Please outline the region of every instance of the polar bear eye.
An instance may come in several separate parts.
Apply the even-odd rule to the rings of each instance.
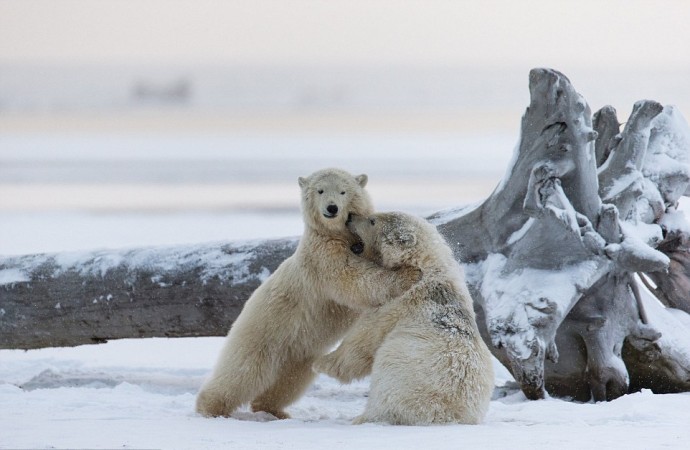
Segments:
[[[344,191],[340,192],[340,195],[345,195],[345,193],[347,192]]]
[[[318,192],[318,194],[323,194],[324,190],[322,189],[320,189],[316,192]]]

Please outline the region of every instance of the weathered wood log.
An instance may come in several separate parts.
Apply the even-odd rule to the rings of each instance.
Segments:
[[[612,204],[625,220],[616,217],[605,220],[614,225],[609,232],[602,234],[608,244],[607,253],[616,263],[605,279],[588,291],[567,316],[559,328],[557,344],[562,351],[559,363],[546,366],[547,389],[554,394],[570,396],[579,400],[610,400],[629,391],[649,388],[659,392],[676,392],[690,389],[690,358],[679,348],[688,347],[688,339],[669,340],[663,336],[670,332],[668,324],[672,318],[669,310],[659,309],[653,300],[643,300],[644,295],[633,276],[637,272],[644,281],[648,277],[657,282],[657,287],[649,286],[653,293],[670,307],[688,306],[689,266],[683,258],[684,226],[685,221],[675,209],[679,196],[687,190],[687,167],[682,163],[690,148],[683,142],[690,134],[676,135],[678,117],[673,108],[662,108],[657,102],[643,101],[636,104],[623,132],[618,133],[618,121],[612,108],[606,107],[599,112],[597,149],[608,149],[599,165],[600,197]],[[668,271],[658,270],[665,263],[659,252],[669,259]],[[654,320],[649,320],[648,308],[657,308]],[[630,249],[622,259],[620,251],[624,246]],[[661,136],[675,136],[671,141],[664,141]]]
[[[530,74],[531,103],[522,120],[521,137],[512,166],[502,183],[480,207],[452,220],[434,219],[442,233],[449,235],[458,259],[468,265],[468,282],[473,289],[479,317],[486,322],[486,336],[497,350],[494,354],[510,368],[528,398],[544,398],[544,359],[558,360],[555,338],[561,321],[585,292],[611,269],[612,262],[604,253],[604,241],[591,224],[597,224],[602,206],[598,195],[593,142],[597,134],[592,128],[590,108],[562,73],[544,69],[535,69]]]
[[[620,125],[618,122],[616,111],[612,106],[605,106],[594,114],[593,119],[593,126],[598,135],[595,144],[596,167],[599,167],[607,160],[611,152],[612,148],[616,146],[618,142],[616,138],[620,131]]]
[[[614,136],[608,143],[602,142],[599,146],[611,149],[609,156],[601,165],[598,176],[599,184],[599,193],[603,201],[616,205],[622,220],[634,220],[638,219],[637,202],[641,198],[647,200],[651,213],[646,222],[651,223],[659,219],[665,210],[663,201],[649,185],[650,181],[646,179],[641,170],[645,158],[651,132],[652,122],[663,110],[663,106],[656,102],[650,101],[643,101],[636,103],[623,132]],[[603,134],[604,139],[613,133],[604,129]],[[651,192],[655,196],[649,199]]]
[[[0,349],[30,349],[54,346],[72,346],[97,343],[120,338],[218,336],[225,335],[247,299],[262,280],[296,249],[297,238],[243,243],[222,243],[182,247],[156,248],[12,257],[0,260]]]
[[[619,215],[635,220],[636,203],[643,193],[641,187],[646,181],[640,171],[646,150],[652,121],[663,109],[657,102],[641,102],[636,105],[624,131],[618,135],[618,121],[612,108],[605,108],[596,115],[599,135],[595,148],[601,151],[597,158],[606,156],[599,171],[599,192],[602,199],[613,204],[603,208],[599,221],[602,225],[599,231],[606,244],[605,252],[612,261],[608,274],[584,294],[563,321],[557,346],[565,348],[580,348],[581,354],[564,354],[559,362],[546,368],[548,390],[561,395],[571,395],[583,402],[592,398],[596,401],[611,400],[627,392],[629,376],[621,354],[626,338],[656,340],[660,336],[641,320],[642,312],[635,296],[637,286],[632,274],[642,271],[657,271],[666,269],[666,261],[663,256],[632,237],[624,236]],[[571,385],[581,387],[573,392],[568,391]],[[566,339],[575,340],[571,344]]]
[[[580,400],[609,400],[635,389],[650,388],[662,393],[690,390],[690,314],[663,308],[637,285],[636,273],[656,284],[649,289],[669,306],[690,310],[690,259],[687,245],[690,227],[677,209],[679,197],[687,193],[690,182],[690,131],[678,113],[655,102],[638,102],[622,133],[614,109],[606,106],[592,118],[588,105],[562,73],[538,68],[530,73],[530,105],[523,117],[520,141],[507,175],[486,201],[476,207],[441,212],[430,217],[453,248],[457,259],[466,266],[468,284],[474,297],[480,331],[496,357],[510,369],[528,398],[543,398],[547,392]],[[186,248],[147,249],[67,255],[42,255],[0,259],[0,348],[34,348],[59,345],[76,345],[126,337],[224,335],[255,286],[296,248],[296,239],[237,244],[222,243]]]
[[[484,203],[472,210],[459,212],[457,218],[434,218],[440,230],[450,238],[459,260],[467,265],[468,281],[475,299],[479,324],[485,340],[494,344],[494,354],[510,369],[528,398],[541,398],[548,392],[581,400],[610,400],[629,391],[629,374],[621,351],[627,341],[649,350],[661,335],[647,323],[634,274],[640,272],[662,274],[670,262],[667,256],[653,248],[660,242],[666,205],[677,203],[677,196],[688,189],[683,177],[688,166],[679,163],[690,150],[690,145],[672,152],[672,171],[647,164],[650,152],[669,156],[669,152],[649,145],[655,129],[659,138],[673,133],[663,127],[674,121],[672,108],[662,121],[655,121],[663,108],[657,102],[638,102],[622,134],[613,108],[607,107],[595,115],[597,133],[592,133],[589,109],[565,76],[555,71],[534,70],[530,76],[531,104],[523,118],[521,138],[513,163],[505,179]],[[690,362],[663,350],[656,352],[654,366],[658,373],[670,373],[662,367],[675,366],[677,370],[667,378],[682,386]],[[635,346],[625,354],[634,360]],[[594,148],[589,142],[598,135]]]

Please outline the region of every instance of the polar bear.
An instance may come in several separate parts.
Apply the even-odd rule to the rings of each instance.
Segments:
[[[465,284],[462,269],[453,257],[452,252],[434,226],[419,218],[403,213],[380,213],[367,216],[353,216],[348,226],[361,240],[363,256],[391,269],[408,266],[421,269],[421,279],[400,297],[362,314],[335,351],[317,359],[313,368],[346,383],[371,373],[371,388],[365,411],[353,423],[388,422],[394,424],[419,425],[443,423],[477,424],[482,421],[488,409],[494,385],[492,357],[477,328],[472,300]]]
[[[284,408],[300,397],[314,377],[312,365],[315,358],[327,352],[342,336],[357,317],[358,312],[399,295],[419,278],[419,270],[389,270],[355,255],[349,250],[355,239],[345,225],[350,213],[364,215],[372,212],[372,203],[365,189],[367,175],[354,176],[340,169],[324,169],[298,181],[301,188],[304,232],[295,253],[281,264],[272,275],[261,284],[246,302],[241,313],[232,326],[210,379],[203,385],[197,398],[196,411],[205,416],[230,416],[239,406],[251,402],[252,411],[265,411],[279,418],[289,418]]]

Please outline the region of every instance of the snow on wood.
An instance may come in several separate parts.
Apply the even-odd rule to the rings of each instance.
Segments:
[[[255,242],[233,243],[214,243],[203,245],[21,256],[0,260],[0,348],[38,348],[50,346],[68,346],[104,342],[110,339],[142,337],[224,336],[250,294],[296,247],[296,238]]]

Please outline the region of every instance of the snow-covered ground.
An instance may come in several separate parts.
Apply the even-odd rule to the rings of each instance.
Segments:
[[[70,349],[50,349],[28,352],[0,351],[0,421],[2,428],[0,448],[153,448],[176,449],[232,448],[243,449],[340,449],[359,448],[374,449],[541,448],[580,449],[587,445],[595,445],[599,448],[649,449],[654,448],[686,448],[690,433],[688,426],[690,395],[660,395],[644,392],[623,397],[611,403],[577,404],[555,399],[534,402],[526,400],[521,393],[513,393],[492,402],[486,422],[478,426],[403,427],[384,425],[351,426],[348,422],[363,410],[367,391],[366,381],[344,386],[322,375],[302,399],[288,410],[294,418],[284,421],[266,421],[266,417],[244,411],[229,419],[205,419],[193,413],[194,395],[220,349],[222,338],[169,340],[161,339],[112,342],[101,346]],[[497,381],[506,381],[503,373]]]
[[[244,410],[231,419],[205,419],[193,413],[195,393],[213,365],[223,338],[199,338],[191,339],[158,339],[113,341],[103,345],[28,351],[0,351],[0,448],[147,448],[184,449],[226,448],[249,449],[362,449],[552,448],[579,449],[588,446],[629,449],[686,448],[690,439],[690,394],[655,395],[647,391],[623,397],[612,402],[580,404],[557,399],[530,402],[516,390],[499,389],[484,424],[476,426],[405,427],[369,424],[355,427],[348,422],[362,411],[366,400],[367,380],[346,386],[321,375],[301,400],[288,409],[293,419],[269,422],[265,416]],[[124,213],[120,211],[78,212],[27,210],[0,207],[0,255],[93,248],[170,244],[295,235],[301,231],[301,219],[295,208],[250,211],[233,210]],[[364,171],[383,174],[390,158],[372,159],[359,152],[357,161]],[[511,378],[503,368],[497,367],[496,386],[502,386]],[[390,205],[419,212],[418,204],[408,205],[385,201],[382,209]],[[387,189],[373,199],[394,194]],[[424,152],[415,155],[422,160]]]

